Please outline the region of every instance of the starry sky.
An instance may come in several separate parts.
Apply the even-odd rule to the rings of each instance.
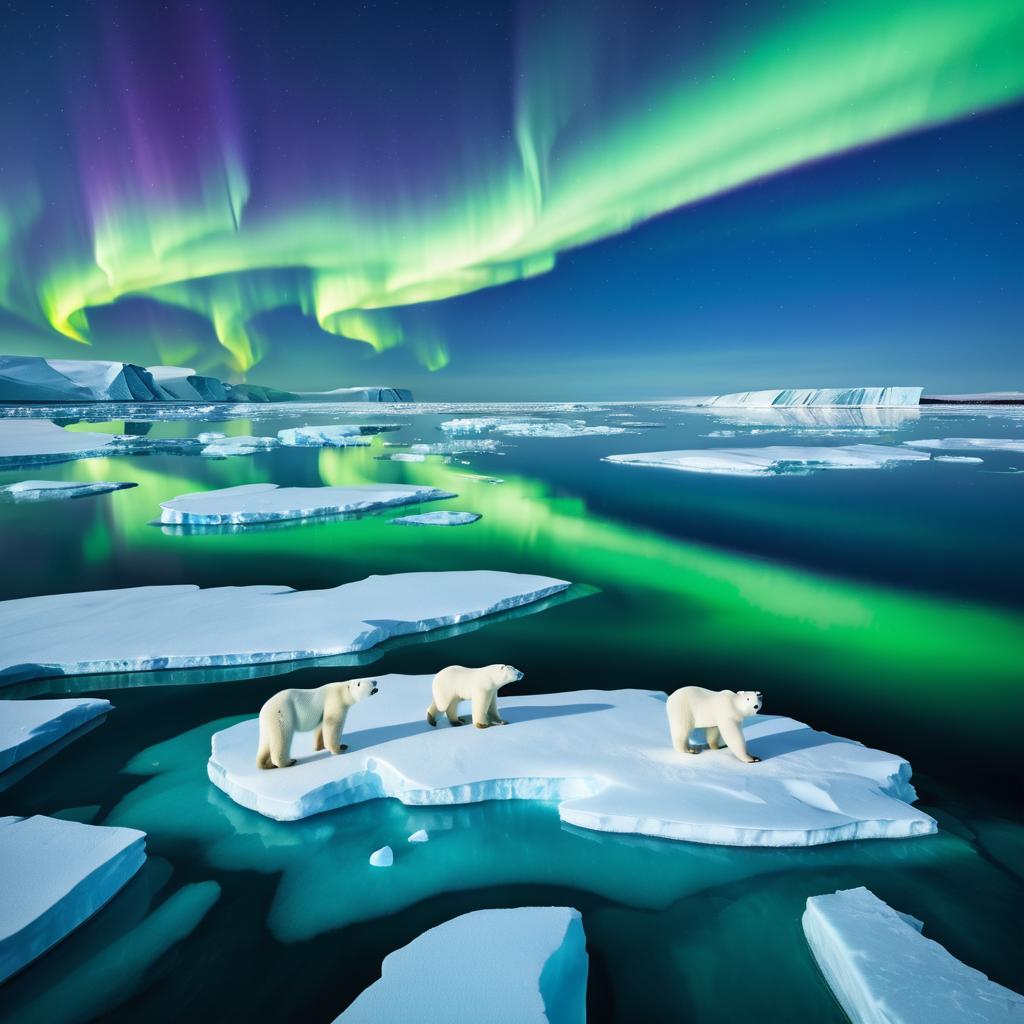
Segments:
[[[1016,0],[818,0],[811,2],[408,2],[15,2],[0,14],[0,352],[186,365],[225,377],[300,389],[374,383],[411,387],[421,399],[634,399],[780,386],[924,385],[930,392],[1024,388],[1024,228],[1024,7]]]

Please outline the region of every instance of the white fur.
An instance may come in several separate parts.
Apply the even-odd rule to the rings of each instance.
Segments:
[[[704,728],[709,748],[718,749],[722,739],[739,760],[750,764],[761,760],[748,753],[741,725],[744,719],[758,713],[762,705],[762,693],[753,691],[713,691],[695,686],[687,686],[676,691],[667,699],[666,706],[673,746],[678,752],[699,753],[690,744],[690,733],[695,728]]]
[[[314,749],[318,751],[326,748],[333,754],[339,754],[347,747],[340,742],[348,708],[377,692],[377,681],[373,679],[358,679],[345,682],[333,682],[315,689],[286,689],[272,696],[262,707],[259,714],[259,742],[256,767],[263,769],[288,767],[296,762],[289,756],[293,733],[315,730]]]
[[[450,724],[454,726],[465,724],[458,718],[458,706],[461,701],[468,700],[472,702],[472,722],[478,728],[507,724],[498,714],[496,697],[498,689],[505,684],[518,681],[523,677],[523,673],[510,665],[496,664],[480,668],[468,668],[461,666],[450,666],[437,673],[432,682],[432,693],[433,701],[427,711],[427,721],[434,726],[439,715],[445,713]]]

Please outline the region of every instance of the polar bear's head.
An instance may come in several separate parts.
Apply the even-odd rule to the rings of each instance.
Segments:
[[[748,717],[757,714],[761,709],[763,702],[763,696],[761,692],[749,691],[738,691],[735,696],[734,702],[734,706],[738,714],[744,717]]]
[[[513,666],[504,664],[490,666],[491,672],[495,685],[500,686],[521,680],[524,674]]]
[[[378,694],[378,681],[375,679],[365,679],[350,680],[347,686],[351,703],[357,703],[366,698]]]

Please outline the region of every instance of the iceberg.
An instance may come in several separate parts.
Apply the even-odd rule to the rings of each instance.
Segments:
[[[828,406],[861,407],[910,407],[919,406],[923,387],[888,386],[884,387],[777,389],[725,394],[703,400],[704,406],[727,407]]]
[[[419,829],[408,837],[407,842],[415,844],[424,843],[429,841],[429,835],[427,831],[423,829]]]
[[[339,388],[323,392],[310,392],[302,391],[294,392],[294,397],[300,401],[309,402],[393,403],[413,403],[413,396],[410,389],[379,386],[355,386],[357,387]]]
[[[934,450],[966,451],[971,450],[1000,451],[1018,453],[1024,453],[1024,439],[1020,438],[1011,439],[1003,438],[945,438],[941,439],[919,439],[903,442],[909,447]]]
[[[386,640],[459,624],[538,601],[566,590],[571,584],[551,577],[483,570],[440,572],[415,572],[376,576],[324,590],[296,591],[284,586],[262,585],[202,589],[193,585],[155,586],[39,596],[0,602],[0,686],[38,677],[259,664],[334,656],[364,651]]]
[[[420,526],[452,526],[467,525],[477,521],[482,517],[479,513],[454,511],[437,511],[391,519],[391,525]]]
[[[160,522],[165,524],[210,525],[261,523],[347,513],[365,512],[383,508],[457,497],[453,493],[426,486],[396,484],[358,485],[343,487],[280,487],[275,484],[262,483],[243,485],[182,495],[161,503]]]
[[[0,701],[0,772],[4,772],[47,747],[59,741],[84,725],[108,713],[113,706],[106,699],[77,698],[63,699]]]
[[[370,865],[376,867],[392,867],[394,860],[393,852],[390,846],[385,846],[372,853],[369,859]]]
[[[97,481],[84,482],[76,481],[26,480],[0,487],[0,494],[7,496],[11,501],[24,502],[73,499],[130,488],[138,486],[133,482]]]
[[[114,436],[109,434],[66,430],[48,420],[18,419],[2,419],[0,423],[0,469],[7,463],[26,464],[67,461],[92,455],[107,454],[104,450],[114,442]]]
[[[984,974],[960,962],[941,945],[921,934],[922,923],[891,908],[865,887],[808,898],[802,921],[805,936],[826,981],[853,1024],[997,1024],[1024,1021],[1024,997],[989,980]]]
[[[305,426],[280,430],[277,435],[281,443],[287,446],[317,446],[324,447],[366,446],[371,443],[370,439],[363,436],[359,425],[335,425]]]
[[[726,749],[685,756],[671,748],[663,693],[637,690],[589,690],[500,699],[501,713],[510,725],[486,729],[429,727],[425,719],[432,676],[380,676],[380,693],[352,713],[346,735],[349,748],[341,757],[313,751],[313,733],[296,734],[292,750],[297,766],[272,772],[255,768],[258,719],[249,719],[213,734],[208,778],[237,803],[277,821],[295,820],[368,800],[389,797],[410,805],[452,805],[486,800],[531,799],[558,802],[561,820],[582,828],[712,844],[744,846],[808,846],[853,839],[909,837],[934,833],[935,820],[910,805],[916,798],[906,760],[821,732],[786,717],[758,715],[743,727],[749,748],[763,763],[743,765]]]
[[[747,476],[769,476],[806,473],[822,470],[847,469],[882,469],[901,462],[929,461],[931,456],[903,448],[864,444],[843,446],[769,446],[757,448],[715,448],[613,455],[604,457],[603,461],[621,464],[652,467],[704,473]]]
[[[406,1021],[422,1024],[453,1024],[461,1021],[494,1024],[583,1024],[586,1018],[586,991],[589,966],[581,915],[572,907],[520,907],[512,909],[487,909],[464,914],[427,931],[383,960],[381,978],[368,988],[336,1019],[335,1024],[377,1024]]]
[[[6,882],[0,889],[0,981],[5,980],[66,936],[110,900],[140,868],[145,860],[145,833],[129,828],[96,826],[40,816],[26,818],[0,817],[0,875]]]
[[[146,369],[162,393],[159,397],[169,400],[188,402],[224,402],[229,400],[229,387],[215,377],[197,374],[195,369],[171,366],[151,366]]]

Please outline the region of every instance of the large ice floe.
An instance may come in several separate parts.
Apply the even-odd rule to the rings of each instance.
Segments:
[[[810,728],[792,719],[760,715],[744,724],[748,747],[763,763],[743,765],[726,749],[685,756],[671,748],[663,693],[637,690],[583,691],[500,699],[501,714],[511,724],[487,729],[430,727],[423,716],[430,701],[430,676],[395,676],[379,679],[379,694],[351,713],[346,734],[349,750],[341,756],[313,752],[312,734],[298,734],[292,744],[296,767],[271,771],[255,768],[259,721],[251,718],[213,735],[209,779],[238,803],[276,820],[293,820],[379,797],[394,797],[407,804],[448,805],[500,799],[558,800],[561,819],[582,828],[736,846],[807,846],[849,839],[906,837],[934,833],[935,821],[909,804],[916,798],[906,760]]]
[[[92,432],[71,432],[48,420],[26,419],[1,419],[0,424],[0,468],[5,461],[25,464],[66,461],[94,454],[106,454],[105,449],[115,441],[114,435]]]
[[[603,461],[621,464],[715,474],[751,476],[797,475],[822,470],[851,469],[882,469],[901,462],[929,461],[930,455],[905,448],[864,444],[840,446],[772,446],[745,448],[714,448],[614,455],[606,456]]]
[[[306,487],[282,487],[269,483],[258,483],[181,495],[161,503],[160,522],[165,524],[208,525],[259,523],[340,514],[365,512],[383,508],[457,497],[453,493],[426,486],[394,484]]]
[[[982,438],[964,437],[963,438],[917,439],[904,442],[907,446],[930,450],[965,451],[977,450],[990,451],[999,451],[1017,453],[1024,453],[1024,438]]]
[[[5,771],[109,712],[112,706],[108,700],[92,698],[0,701],[0,773]]]
[[[337,1018],[335,1024],[380,1024],[384,1022],[413,1021],[423,1024],[452,1024],[457,1021],[488,1022],[492,1024],[584,1024],[588,962],[581,914],[571,907],[520,907],[511,909],[478,910],[453,919],[427,931],[383,960],[381,978],[367,989]]]
[[[1024,1021],[1024,997],[989,980],[984,974],[962,963],[938,943],[921,935],[922,923],[890,907],[864,887],[809,898],[802,920],[804,933],[820,969],[841,1006],[854,1024],[1005,1024]]]
[[[391,525],[414,526],[455,526],[466,525],[476,522],[481,518],[481,514],[472,512],[460,511],[436,511],[400,517],[391,520]]]
[[[496,571],[467,571],[403,573],[377,576],[325,590],[295,591],[285,586],[261,585],[202,589],[193,585],[157,586],[30,597],[0,602],[0,686],[38,677],[216,666],[249,665],[325,657],[363,651],[389,639],[458,624],[542,600],[566,590],[570,583],[549,577]]]
[[[14,502],[30,502],[73,499],[135,487],[135,482],[111,481],[85,481],[26,480],[0,487],[0,495]]]
[[[141,867],[145,859],[145,833],[129,828],[96,826],[40,816],[0,818],[0,876],[5,882],[0,888],[0,982],[49,949],[108,902]]]
[[[787,406],[908,407],[919,406],[923,387],[886,386],[882,387],[775,389],[726,394],[705,399],[700,403],[707,406],[738,407],[764,407]]]

